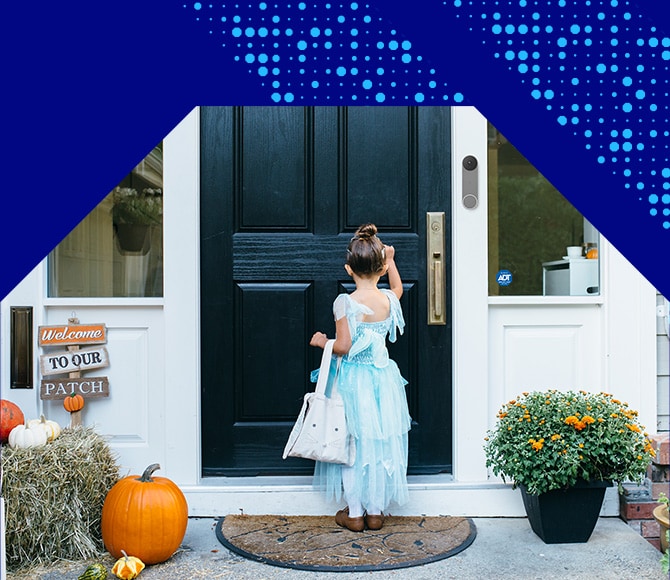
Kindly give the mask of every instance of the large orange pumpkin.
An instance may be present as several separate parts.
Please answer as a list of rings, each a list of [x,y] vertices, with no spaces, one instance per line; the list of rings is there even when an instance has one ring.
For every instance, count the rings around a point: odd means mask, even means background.
[[[13,428],[24,423],[25,419],[24,415],[18,405],[8,400],[0,399],[0,443],[7,443],[9,435]]]
[[[170,558],[179,547],[184,537],[188,520],[188,508],[186,500],[180,488],[168,478],[151,476],[160,466],[156,463],[146,468],[141,477],[130,475],[117,482],[110,490],[103,504],[101,524],[103,541],[106,548],[113,557],[120,558],[124,551],[140,559],[146,564],[154,564],[163,562]]]

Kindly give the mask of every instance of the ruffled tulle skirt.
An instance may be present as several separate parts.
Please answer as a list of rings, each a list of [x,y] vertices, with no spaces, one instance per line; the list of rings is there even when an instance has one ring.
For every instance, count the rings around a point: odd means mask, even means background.
[[[349,477],[349,481],[354,481],[354,490],[348,490],[349,495],[354,494],[361,502],[364,508],[371,506],[384,511],[392,502],[401,505],[408,500],[407,479],[408,435],[411,425],[405,390],[406,381],[401,375],[396,363],[391,359],[382,369],[376,366],[343,360],[337,376],[337,389],[344,403],[348,429],[354,438],[356,447],[356,459]],[[342,476],[343,465],[316,462],[314,476],[314,486],[326,494],[326,498],[339,501],[343,495]],[[332,362],[330,376],[334,376],[336,364]],[[314,381],[318,375],[318,370],[311,374]],[[327,394],[331,389],[330,379]]]

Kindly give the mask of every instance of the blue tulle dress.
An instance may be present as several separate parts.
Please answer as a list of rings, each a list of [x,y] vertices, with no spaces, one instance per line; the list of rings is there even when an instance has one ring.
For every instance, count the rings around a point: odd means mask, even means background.
[[[385,510],[391,502],[401,505],[408,500],[407,478],[408,435],[411,425],[405,390],[406,381],[401,375],[396,363],[389,358],[385,342],[387,334],[391,342],[395,342],[398,332],[403,333],[404,321],[399,300],[392,291],[383,289],[390,302],[390,313],[386,320],[375,322],[364,322],[363,317],[374,313],[369,308],[357,302],[347,294],[340,294],[332,305],[336,321],[346,315],[353,343],[348,353],[342,357],[337,378],[337,389],[343,400],[348,427],[356,441],[356,461],[347,474],[348,483],[353,481],[354,490],[348,489],[346,500],[353,494],[365,509]],[[329,463],[315,462],[314,486],[324,492],[327,498],[339,501],[343,494],[342,465]],[[336,356],[331,365],[327,395],[336,367]],[[312,372],[311,381],[317,382],[318,369]]]

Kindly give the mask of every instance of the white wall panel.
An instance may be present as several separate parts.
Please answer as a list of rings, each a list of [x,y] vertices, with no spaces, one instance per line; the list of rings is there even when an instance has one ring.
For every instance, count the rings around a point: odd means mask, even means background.
[[[602,391],[603,366],[602,359],[604,355],[600,331],[600,307],[596,303],[558,306],[518,306],[502,305],[490,307],[490,324],[489,329],[491,408],[488,416],[495,418],[495,414],[502,404],[524,391],[553,389]]]
[[[119,300],[120,304],[83,307],[80,303],[76,308],[64,305],[47,305],[46,310],[46,324],[63,324],[74,311],[81,322],[105,323],[107,327],[107,342],[105,346],[109,357],[109,366],[88,372],[83,376],[104,376],[109,378],[109,397],[88,400],[81,414],[83,425],[95,425],[98,432],[109,439],[110,446],[118,455],[122,472],[141,473],[149,463],[161,463],[165,461],[165,414],[166,396],[165,385],[164,325],[163,308],[158,306],[123,305],[123,300]],[[43,401],[43,409],[48,416],[63,425],[69,425],[69,414],[64,409],[60,400]]]

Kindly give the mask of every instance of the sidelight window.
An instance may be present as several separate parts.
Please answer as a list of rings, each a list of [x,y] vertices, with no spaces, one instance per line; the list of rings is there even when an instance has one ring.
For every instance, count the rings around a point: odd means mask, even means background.
[[[163,293],[163,165],[162,142],[99,203],[98,205],[48,256],[49,283],[48,290],[50,297],[161,297]]]
[[[527,160],[494,126],[488,123],[488,218],[489,296],[549,296],[554,295],[591,296],[600,294],[598,245],[600,235],[593,227]]]

